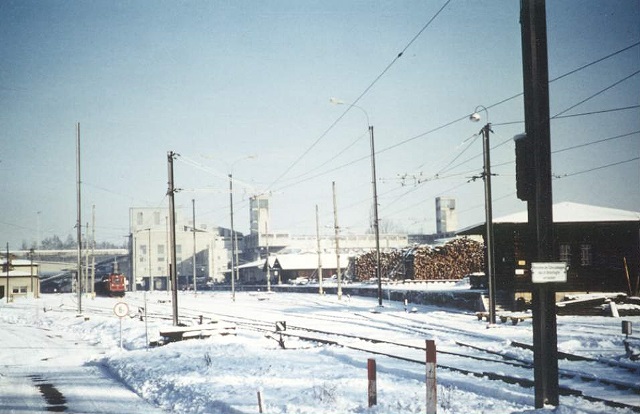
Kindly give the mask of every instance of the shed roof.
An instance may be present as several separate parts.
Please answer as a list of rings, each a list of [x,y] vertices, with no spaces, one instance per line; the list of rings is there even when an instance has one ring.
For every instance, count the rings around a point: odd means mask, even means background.
[[[636,212],[597,206],[568,202],[561,202],[553,205],[553,221],[557,223],[598,222],[640,221],[640,212]],[[494,223],[524,223],[528,221],[528,212],[525,210],[520,212],[504,216],[498,218],[494,218]]]
[[[289,254],[273,255],[269,256],[269,263],[272,268],[277,261],[282,269],[283,270],[294,270],[317,269],[318,265],[318,255],[315,253],[302,253],[298,254]],[[336,268],[336,254],[322,253],[321,258],[323,268]],[[265,259],[260,259],[240,266],[238,267],[241,268],[257,267],[262,268],[265,263]],[[345,268],[349,262],[349,256],[345,254],[340,254],[340,267]]]
[[[630,211],[570,202],[561,202],[553,205],[553,223],[576,223],[635,222],[640,223],[640,212]],[[494,224],[509,224],[528,223],[528,212],[526,210],[512,214],[492,219]],[[477,234],[473,232],[480,227],[484,227],[485,223],[481,222],[467,227],[456,232],[458,234]]]

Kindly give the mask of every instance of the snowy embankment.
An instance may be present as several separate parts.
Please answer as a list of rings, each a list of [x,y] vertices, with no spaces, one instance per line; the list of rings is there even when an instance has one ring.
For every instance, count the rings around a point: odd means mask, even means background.
[[[207,339],[178,342],[155,348],[147,348],[147,340],[156,340],[161,327],[171,326],[171,307],[166,292],[147,294],[146,303],[142,292],[137,292],[122,299],[100,298],[83,300],[83,317],[76,316],[74,295],[46,295],[37,300],[27,299],[0,306],[0,323],[46,328],[60,335],[81,340],[95,347],[95,352],[85,364],[100,365],[146,400],[171,413],[258,413],[258,392],[262,396],[264,413],[424,413],[426,404],[424,367],[333,345],[323,345],[292,339],[286,339],[286,349],[282,349],[277,341],[259,332],[239,327],[233,335],[214,335]],[[241,292],[233,303],[228,293],[181,293],[179,297],[180,320],[196,319],[199,313],[208,318],[213,314],[232,315],[274,322],[280,320],[313,326],[344,326],[346,332],[425,342],[423,338],[407,338],[380,321],[366,319],[357,315],[370,314],[369,310],[377,304],[375,299],[322,297],[315,295],[290,294],[254,295]],[[437,373],[439,413],[570,413],[632,412],[573,397],[561,397],[560,407],[534,410],[533,389],[439,369]],[[443,332],[432,338],[442,350],[456,341],[456,332],[467,332],[482,340],[490,340],[498,350],[509,340],[530,342],[531,324],[501,325],[489,330],[472,315],[419,306],[411,321],[440,326]],[[612,335],[613,326],[619,329],[620,320],[601,317],[562,317],[558,326],[572,333],[559,335],[559,349],[566,351],[584,351],[590,354],[610,358],[619,358],[625,353],[621,343],[623,335]],[[377,358],[378,405],[367,407],[367,358]],[[113,314],[113,307],[119,300],[129,304],[130,316],[121,320]],[[402,304],[387,302],[381,316],[405,315]],[[136,313],[145,303],[149,317],[146,324]],[[11,338],[2,338],[2,347],[11,348]],[[640,318],[634,317],[632,321],[640,327]],[[124,349],[119,349],[121,334]],[[597,341],[599,330],[603,340]]]

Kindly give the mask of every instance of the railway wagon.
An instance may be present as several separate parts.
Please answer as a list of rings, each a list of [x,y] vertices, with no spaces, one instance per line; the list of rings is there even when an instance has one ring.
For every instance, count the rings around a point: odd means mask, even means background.
[[[125,294],[125,278],[123,274],[117,273],[112,273],[106,276],[105,276],[99,281],[95,282],[95,289],[96,295],[100,296],[123,297]]]

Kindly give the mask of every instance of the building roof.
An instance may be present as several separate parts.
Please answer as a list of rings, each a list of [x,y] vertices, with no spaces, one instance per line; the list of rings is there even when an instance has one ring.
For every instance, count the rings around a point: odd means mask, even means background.
[[[276,260],[282,270],[307,270],[317,269],[318,265],[318,257],[317,253],[302,253],[298,254],[291,254],[269,255],[269,263],[272,268],[276,265]],[[324,253],[320,255],[323,268],[332,269],[336,269],[336,257],[335,253]],[[264,268],[265,259],[261,259],[239,266],[239,269],[253,267]],[[349,255],[345,254],[340,254],[340,268],[346,268],[349,263]]]
[[[554,223],[600,222],[640,221],[640,212],[636,212],[610,208],[569,202],[561,202],[553,205],[553,219]],[[494,223],[524,223],[528,221],[528,215],[527,210],[497,218],[494,218]]]
[[[576,223],[635,222],[640,223],[640,212],[636,212],[597,206],[583,204],[570,202],[561,202],[553,205],[553,223]],[[492,219],[494,224],[515,224],[528,222],[528,212],[525,210],[520,212]],[[458,234],[476,234],[477,228],[484,227],[485,223],[482,222],[467,227],[456,232]]]

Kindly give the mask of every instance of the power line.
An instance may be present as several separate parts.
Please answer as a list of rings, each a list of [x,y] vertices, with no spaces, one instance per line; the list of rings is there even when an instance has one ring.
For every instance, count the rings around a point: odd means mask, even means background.
[[[403,55],[408,49],[443,11],[452,0],[447,0],[443,6],[438,11],[420,30],[407,44],[398,54],[383,70],[365,89],[353,102],[351,105],[347,106],[345,110],[320,136],[280,175],[267,187],[267,189],[271,188],[287,174],[333,129],[361,98],[365,96],[372,88],[389,70]]]
[[[632,105],[630,106],[616,108],[599,110],[586,112],[575,114],[555,116],[553,119],[560,119],[576,117],[609,113],[627,110],[640,108],[640,105]],[[524,120],[519,121],[513,121],[497,123],[492,123],[492,126],[500,126],[518,124],[523,124]]]
[[[596,167],[581,171],[559,175],[554,175],[554,178],[558,178],[557,179],[569,177],[582,174],[591,172],[607,168],[635,161],[640,160],[640,157],[635,157],[630,159],[613,163],[607,164],[602,166]]]
[[[376,154],[386,152],[425,136],[446,128],[456,123],[467,119],[470,113],[424,132],[408,138],[397,143],[377,151]],[[555,115],[552,119],[603,113],[637,108],[638,106],[632,106],[572,115],[561,115],[566,112],[637,74],[638,71],[571,107]],[[549,83],[559,80],[617,55],[623,52],[640,45],[640,41],[616,51],[596,60],[572,70],[550,80]],[[302,183],[368,159],[368,154],[319,173],[279,187],[276,191]],[[330,130],[353,108],[351,104],[297,160],[282,174],[266,188],[270,188],[292,169],[318,142],[327,135]],[[521,92],[485,107],[489,109],[496,107],[523,95]],[[410,45],[442,11],[449,3],[448,1],[403,50],[404,52]],[[448,169],[444,167],[439,173],[449,171],[466,163],[479,156],[477,155]],[[381,73],[353,103],[357,103],[382,75]],[[509,142],[510,138],[491,148],[494,149]],[[388,67],[385,71],[402,55],[402,51]],[[335,156],[315,169],[319,168],[337,157]],[[510,123],[494,123],[491,125],[506,125]],[[342,151],[339,155],[352,146],[355,142]],[[462,155],[460,153],[449,165]],[[306,172],[297,177],[305,177]],[[440,177],[434,176],[434,180]],[[520,123],[524,121],[516,121]]]
[[[582,70],[588,67],[601,62],[610,58],[639,45],[640,45],[640,41],[610,54],[606,56],[591,62],[587,64],[575,69],[557,77],[549,81],[550,83],[556,81],[573,74]]]
[[[427,131],[404,140],[398,143],[378,151],[376,153],[381,153],[390,150],[427,135],[438,131],[463,120],[466,120],[470,114],[468,114],[446,123],[440,126]],[[589,67],[615,56],[636,46],[640,45],[640,41],[610,54],[570,71],[550,80],[549,83],[552,83],[563,78],[576,73]],[[488,109],[496,107],[510,101],[523,95],[523,92],[520,92],[486,107]],[[504,125],[502,124],[492,123],[492,125]],[[555,116],[558,117],[563,113],[560,113]],[[637,72],[631,75],[632,76],[638,73]]]
[[[575,104],[553,116],[551,119],[554,119],[563,114],[590,100],[599,95],[631,78],[639,73],[640,73],[640,70],[638,70],[633,73],[605,88],[597,92]]]
[[[617,139],[623,138],[629,136],[640,133],[640,129],[632,132],[602,139],[583,144],[576,145],[553,151],[552,150],[552,154],[553,154],[570,150],[588,146]]]

